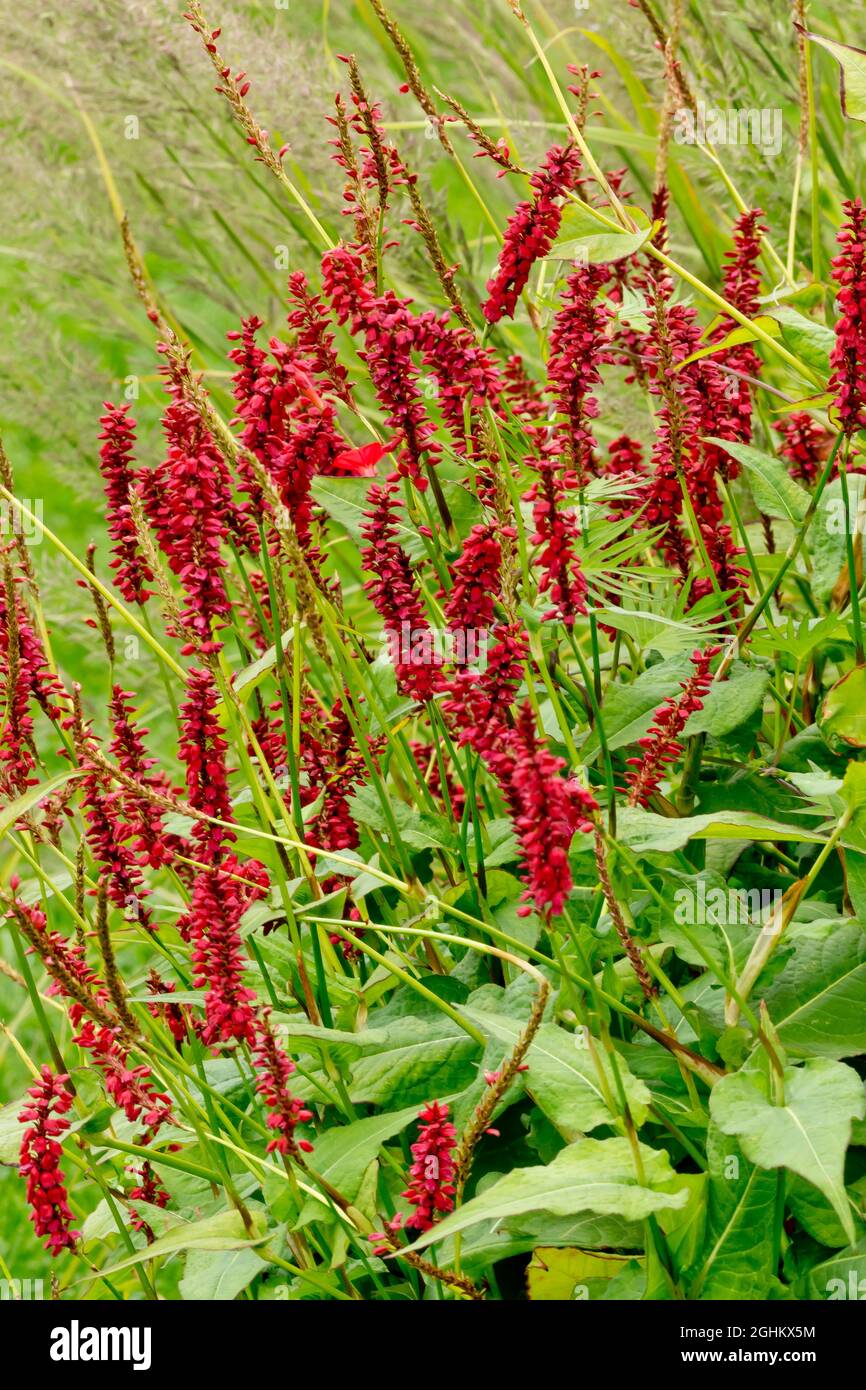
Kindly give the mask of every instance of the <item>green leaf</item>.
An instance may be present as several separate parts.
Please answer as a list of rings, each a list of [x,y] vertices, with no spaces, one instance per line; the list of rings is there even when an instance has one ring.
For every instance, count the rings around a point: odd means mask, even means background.
[[[683,848],[690,840],[743,840],[754,841],[823,843],[822,836],[801,826],[791,826],[767,819],[753,812],[719,811],[691,817],[669,818],[639,808],[625,806],[617,814],[618,837],[638,853],[673,851]],[[579,839],[573,848],[587,852],[592,848]]]
[[[504,1220],[501,1229],[528,1240],[528,1249],[538,1245],[576,1246],[584,1249],[611,1248],[633,1251],[641,1249],[643,1244],[643,1228],[641,1224],[616,1215],[601,1216],[589,1210],[569,1216],[557,1216],[545,1211]],[[442,1248],[443,1257],[449,1241]],[[500,1226],[497,1222],[494,1229],[499,1230]]]
[[[790,305],[774,307],[769,311],[782,327],[784,341],[794,354],[811,367],[825,380],[830,371],[830,355],[836,341],[834,332],[824,324],[806,317]]]
[[[356,1121],[346,1126],[334,1126],[316,1138],[314,1164],[317,1173],[324,1177],[348,1199],[354,1202],[369,1164],[376,1158],[383,1143],[387,1142],[417,1118],[418,1111],[417,1104],[399,1111],[380,1114]],[[322,1213],[321,1203],[312,1198],[305,1208],[318,1218]]]
[[[363,545],[362,527],[366,519],[364,515],[367,504],[367,496],[371,487],[376,480],[370,477],[362,478],[348,477],[344,478],[324,477],[314,477],[311,486],[311,493],[318,505],[322,507],[332,519],[338,522],[358,545]],[[402,544],[415,539],[415,532],[398,518],[395,522],[397,540]]]
[[[387,1035],[384,1029],[364,1029],[356,1033],[347,1030],[331,1029],[311,1022],[304,1016],[297,1013],[288,1014],[275,1011],[273,1016],[280,1021],[281,1036],[292,1052],[318,1052],[339,1048],[341,1060],[346,1061],[361,1055],[366,1049],[373,1049],[386,1043]]]
[[[70,769],[30,788],[20,796],[0,809],[0,840],[15,826],[19,819],[37,806],[45,799],[70,781],[83,775],[80,769]]]
[[[457,833],[446,818],[419,812],[393,797],[390,802],[390,808],[402,841],[415,849],[440,849],[454,850],[457,845]],[[392,833],[375,790],[369,786],[363,786],[348,799],[351,812],[357,823],[368,825],[380,833],[388,836]]]
[[[604,228],[597,219],[576,204],[568,203],[563,211],[560,234],[549,253],[548,259],[571,261],[578,261],[582,264],[595,264],[616,261],[632,255],[640,249],[651,238],[653,227],[649,225],[632,233],[622,230],[611,230]]]
[[[859,666],[854,668],[833,685],[827,693],[820,710],[818,720],[819,728],[832,747],[840,743],[849,747],[866,748],[866,667]]]
[[[191,1250],[187,1256],[184,1275],[177,1286],[183,1301],[229,1301],[235,1299],[267,1265],[253,1250],[246,1248],[216,1252],[212,1251]]]
[[[866,51],[852,46],[835,42],[815,33],[809,32],[805,37],[830,52],[840,65],[840,97],[843,114],[850,119],[866,122]]]
[[[802,522],[809,504],[809,494],[790,477],[786,465],[776,457],[762,452],[746,444],[728,441],[710,436],[707,441],[725,450],[747,470],[755,503],[760,511],[769,516],[789,521],[793,525],[797,526]]]
[[[652,666],[628,683],[611,684],[606,691],[603,709],[604,729],[611,752],[635,742],[646,733],[652,721],[654,711],[669,697],[679,692],[681,682],[687,678],[693,668],[689,658],[678,656]],[[600,747],[597,732],[593,730],[581,748],[582,761],[589,762],[597,756]]]
[[[276,644],[273,644],[256,660],[235,674],[231,683],[233,692],[242,698],[252,693],[276,665],[277,655]],[[280,643],[283,653],[291,648],[294,638],[294,625],[280,634]]]
[[[247,1248],[263,1243],[268,1237],[261,1229],[261,1219],[253,1217],[253,1236],[249,1235],[239,1211],[229,1209],[195,1222],[177,1224],[150,1245],[101,1272],[107,1275],[112,1275],[139,1264],[162,1256],[189,1250],[210,1251],[223,1251]],[[95,1271],[78,1282],[86,1282],[100,1276],[100,1271]]]
[[[769,683],[769,672],[756,667],[749,668],[742,667],[732,672],[727,680],[714,683],[703,697],[703,708],[696,711],[690,716],[683,732],[685,738],[707,732],[716,737],[724,737],[748,721],[762,706]]]
[[[586,1044],[583,1029],[573,1034],[553,1023],[542,1023],[535,1035],[525,1059],[529,1067],[524,1079],[528,1091],[542,1111],[568,1141],[573,1141],[600,1125],[611,1125],[617,1116],[608,1107],[593,1057]],[[461,1011],[490,1036],[502,1042],[509,1053],[522,1035],[525,1025],[521,1020],[472,1008]],[[636,1126],[644,1122],[652,1097],[646,1085],[633,1076],[624,1062],[620,1061],[619,1069]],[[604,1087],[609,1095],[616,1095],[616,1084],[600,1043],[595,1042],[595,1054],[604,1071]]]
[[[513,1228],[510,1222],[480,1222],[461,1237],[460,1268],[471,1277],[487,1275],[491,1267],[501,1260],[532,1251],[540,1245],[551,1247],[577,1246],[582,1249],[608,1249],[618,1247],[628,1250],[640,1249],[642,1242],[642,1226],[614,1217],[602,1218],[588,1212],[573,1218],[554,1217],[541,1214],[535,1217],[516,1218]],[[455,1255],[455,1236],[448,1236],[437,1250],[437,1258],[443,1268],[452,1268]]]
[[[526,1272],[527,1294],[530,1301],[572,1301],[578,1299],[598,1297],[606,1284],[618,1274],[632,1257],[625,1255],[607,1253],[597,1254],[578,1249],[562,1249],[538,1247],[534,1251]]]
[[[747,1159],[765,1169],[788,1168],[816,1186],[829,1199],[851,1241],[854,1237],[854,1227],[844,1186],[843,1166],[853,1118],[862,1118],[866,1112],[863,1082],[852,1068],[825,1058],[815,1058],[798,1067],[784,1068],[784,1105],[773,1105],[767,1093],[767,1082],[760,1074],[743,1072],[725,1077],[711,1091],[710,1106],[713,1119],[724,1133],[736,1136]]]
[[[515,1169],[462,1206],[417,1240],[412,1248],[419,1250],[446,1236],[465,1229],[479,1221],[512,1218],[528,1213],[542,1211],[565,1217],[587,1210],[603,1215],[617,1215],[640,1221],[654,1211],[685,1206],[689,1196],[686,1188],[674,1193],[659,1191],[660,1186],[674,1178],[667,1152],[639,1145],[647,1185],[639,1184],[635,1176],[634,1159],[628,1140],[621,1138],[595,1140],[588,1138],[568,1146],[547,1166]]]
[[[683,651],[693,651],[698,635],[694,623],[681,622],[663,615],[644,611],[632,610],[623,607],[605,606],[594,609],[598,619],[616,630],[626,631],[641,649],[657,651],[662,657],[669,657]]]
[[[843,1301],[853,1300],[861,1301],[866,1289],[866,1235],[859,1241],[812,1268],[797,1287],[801,1298],[814,1300]]]
[[[707,1160],[709,1181],[707,1223],[703,1248],[689,1275],[688,1299],[759,1300],[765,1298],[773,1275],[773,1254],[772,1233],[777,1184],[776,1176],[749,1162],[734,1138],[725,1136],[712,1121],[707,1132]]]
[[[365,521],[364,513],[370,488],[376,480],[372,478],[353,478],[315,477],[311,486],[312,496],[330,517],[344,527],[350,537],[361,547],[364,543],[361,529]],[[442,486],[457,533],[463,538],[481,518],[481,506],[477,497],[460,483],[453,480],[444,480]],[[395,521],[396,539],[412,560],[417,560],[426,554],[424,543],[417,531],[398,516]]]
[[[739,326],[718,341],[711,343],[691,354],[677,363],[674,370],[678,372],[691,363],[723,352],[727,352],[730,348],[757,341],[759,335],[751,329],[744,326]],[[763,314],[752,321],[766,333],[773,337],[780,337],[780,328],[773,318]]]
[[[0,1108],[0,1164],[18,1167],[19,1155],[22,1138],[26,1126],[16,1118],[30,1098],[23,1096],[19,1099],[9,1103]]]
[[[782,971],[763,995],[783,1047],[792,1056],[842,1058],[866,1053],[866,935],[858,923],[842,926],[830,921],[802,929],[793,936],[794,952]]]
[[[789,1175],[786,1183],[785,1198],[787,1207],[798,1222],[813,1239],[830,1248],[841,1248],[849,1245],[849,1239],[844,1231],[834,1210],[826,1197],[813,1186],[795,1175]],[[862,1220],[855,1216],[855,1229],[857,1240],[866,1234]],[[862,1188],[852,1193],[849,1186],[849,1193],[854,1196],[858,1206],[862,1203]]]
[[[828,603],[841,571],[846,564],[846,527],[841,478],[836,478],[825,486],[809,534],[809,543],[813,567],[811,585],[813,594],[822,603]],[[852,472],[848,478],[849,514],[852,519],[857,516],[859,504],[866,488],[866,476]]]
[[[350,1096],[354,1103],[410,1105],[457,1092],[472,1081],[479,1048],[477,1043],[447,1016],[438,1014],[431,1017],[407,1016],[381,1030],[384,1034],[383,1041],[368,1049],[352,1066]],[[339,1066],[339,1047],[332,1053]]]

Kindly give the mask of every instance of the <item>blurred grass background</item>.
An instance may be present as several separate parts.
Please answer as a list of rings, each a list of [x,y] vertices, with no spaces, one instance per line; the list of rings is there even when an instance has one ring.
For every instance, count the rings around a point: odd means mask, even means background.
[[[157,461],[161,388],[151,329],[131,288],[103,174],[84,117],[92,123],[158,292],[180,322],[213,389],[227,406],[225,336],[243,314],[259,313],[269,333],[281,331],[285,275],[298,267],[314,273],[317,258],[308,223],[254,159],[214,88],[213,71],[182,18],[183,0],[78,0],[71,6],[16,6],[6,0],[0,61],[0,287],[5,315],[0,350],[0,424],[22,499],[39,500],[45,521],[80,555],[103,531],[97,437],[102,401],[137,385],[142,458]],[[480,290],[496,255],[491,230],[409,95],[399,94],[402,71],[367,0],[208,0],[206,12],[228,61],[251,78],[250,106],[277,148],[288,142],[287,169],[332,235],[340,235],[341,175],[331,162],[329,111],[345,72],[336,55],[357,54],[370,92],[381,101],[405,158],[416,168],[451,257],[470,269]],[[781,109],[786,131],[780,155],[771,160],[749,145],[720,151],[748,203],[763,207],[780,251],[785,243],[798,125],[796,50],[788,0],[731,0],[711,7],[697,0],[685,6],[682,57],[694,89],[710,105]],[[393,0],[392,10],[414,48],[426,81],[454,95],[530,167],[562,132],[560,111],[506,0],[441,0],[434,6]],[[604,168],[628,167],[634,198],[646,206],[653,175],[660,58],[643,16],[623,0],[529,0],[525,7],[564,83],[566,62],[584,62],[603,71],[590,139]],[[722,182],[699,151],[673,146],[673,252],[715,284],[735,210]],[[831,253],[839,199],[863,189],[864,127],[842,120],[834,60],[816,51],[824,257]],[[88,687],[105,662],[84,621],[91,610],[63,560],[42,543],[35,554],[62,670]],[[47,1276],[47,1260],[32,1236],[14,1170],[0,1167],[0,1252],[17,1277]],[[866,48],[866,20],[860,0],[812,4],[808,22],[826,35]],[[471,148],[460,132],[453,135],[500,226],[523,191],[471,158]],[[0,974],[0,1017],[38,1060],[40,1043],[20,988]],[[438,294],[416,246],[407,242],[398,255],[397,274],[423,300]],[[27,1071],[6,1037],[0,1036],[0,1105],[21,1095]],[[806,167],[797,235],[798,256],[808,261],[810,180]],[[150,671],[142,657],[136,689],[147,689]]]

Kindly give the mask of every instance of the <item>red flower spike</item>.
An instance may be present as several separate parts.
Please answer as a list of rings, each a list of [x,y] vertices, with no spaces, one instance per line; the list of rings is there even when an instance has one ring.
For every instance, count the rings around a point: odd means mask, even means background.
[[[703,699],[712,682],[709,666],[721,649],[718,645],[692,652],[694,674],[681,684],[682,694],[668,699],[655,712],[653,722],[646,736],[638,740],[643,756],[627,759],[628,765],[632,770],[626,776],[629,788],[629,806],[647,805],[651,797],[658,789],[667,765],[675,760],[683,751],[679,738],[691,714],[703,708]]]
[[[186,766],[186,783],[189,802],[197,810],[217,819],[231,821],[233,817],[225,758],[227,746],[222,727],[214,712],[218,702],[218,695],[210,671],[191,667],[187,679],[187,699],[180,709],[181,723],[179,757]],[[232,831],[220,826],[197,822],[194,833],[202,847],[201,852],[208,862],[218,862],[224,845],[236,838]]]
[[[847,437],[866,427],[866,308],[866,214],[861,199],[843,202],[846,219],[837,239],[843,250],[832,262],[833,274],[839,286],[837,302],[841,314],[835,326],[836,343],[831,354],[830,389],[836,392],[835,409]]]
[[[453,1124],[448,1121],[448,1106],[436,1101],[425,1106],[419,1114],[419,1137],[412,1145],[413,1162],[410,1169],[410,1185],[401,1195],[416,1209],[405,1221],[405,1226],[423,1232],[431,1229],[440,1216],[454,1209],[454,1184],[455,1170],[452,1154],[456,1146],[456,1132]]]
[[[62,1146],[58,1140],[69,1128],[69,1122],[65,1117],[72,1105],[72,1096],[65,1087],[67,1074],[54,1074],[48,1066],[43,1066],[40,1078],[27,1092],[30,1099],[18,1116],[19,1121],[27,1125],[21,1141],[19,1174],[26,1179],[28,1200],[31,1206],[31,1217],[37,1236],[45,1238],[45,1243],[52,1256],[56,1256],[66,1249],[73,1249],[81,1234],[72,1228],[73,1216],[69,1206],[64,1176],[60,1165]]]
[[[487,284],[489,297],[481,308],[488,322],[495,323],[504,317],[513,317],[519,298],[527,283],[533,264],[548,253],[558,233],[561,221],[561,208],[558,200],[576,185],[580,169],[579,155],[572,147],[553,146],[547,153],[543,165],[531,175],[530,183],[534,194],[533,200],[520,203],[508,222],[496,272]]]
[[[267,870],[256,861],[239,862],[235,857],[226,857],[218,869],[205,871],[196,877],[188,918],[188,928],[191,940],[195,988],[206,988],[205,1005],[206,1020],[201,1039],[209,1046],[232,1039],[254,1044],[256,1032],[256,1021],[253,1006],[255,992],[242,984],[245,964],[240,932],[241,919],[251,905],[266,895],[269,884]]]
[[[295,1070],[295,1065],[277,1041],[270,1026],[269,1014],[266,1010],[257,1024],[254,1057],[257,1074],[256,1088],[270,1111],[267,1122],[269,1128],[277,1132],[267,1146],[267,1151],[299,1157],[299,1151],[311,1153],[314,1147],[309,1141],[294,1137],[298,1125],[309,1123],[313,1118],[313,1114],[300,1099],[291,1095],[286,1082]]]
[[[145,604],[152,591],[145,587],[153,581],[153,575],[142,554],[133,518],[130,499],[139,477],[133,461],[136,421],[129,415],[130,405],[117,407],[106,401],[106,414],[99,418],[103,428],[98,438],[104,441],[100,450],[100,468],[104,478],[108,510],[108,530],[114,541],[110,566],[115,572],[115,583],[123,598],[130,603]]]
[[[833,435],[805,411],[796,411],[775,423],[772,428],[781,435],[784,442],[780,445],[780,453],[790,464],[789,470],[791,477],[808,485],[814,482],[821,472],[832,447]]]
[[[510,807],[521,851],[522,875],[527,886],[522,895],[524,902],[533,904],[538,912],[559,915],[572,888],[568,851],[575,831],[587,832],[593,829],[592,817],[599,808],[594,796],[576,780],[566,781],[559,775],[566,765],[564,760],[551,753],[543,740],[538,737],[531,705],[527,702],[520,711],[511,730],[504,732],[498,747],[485,753],[485,759],[499,782]],[[521,915],[528,915],[532,908],[525,906]]]
[[[397,544],[399,504],[396,481],[391,481],[383,485],[374,485],[370,490],[362,532],[366,545],[362,555],[363,566],[374,575],[364,586],[384,624],[385,634],[390,646],[398,684],[402,692],[421,702],[428,700],[443,687],[440,659],[436,652],[432,632],[407,553]]]

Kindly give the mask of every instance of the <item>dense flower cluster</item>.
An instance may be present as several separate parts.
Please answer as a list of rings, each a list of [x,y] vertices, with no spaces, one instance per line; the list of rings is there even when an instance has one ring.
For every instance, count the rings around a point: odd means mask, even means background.
[[[840,316],[835,325],[836,342],[831,355],[830,389],[835,391],[835,411],[848,437],[866,426],[866,302],[866,211],[859,197],[844,204],[846,220],[838,237],[842,250],[832,263],[833,273],[839,286],[838,305]]]
[[[297,1098],[291,1095],[287,1085],[289,1078],[295,1070],[295,1066],[275,1038],[268,1015],[265,1011],[258,1021],[255,1037],[255,1059],[257,1066],[256,1090],[263,1098],[270,1112],[267,1121],[268,1127],[277,1132],[267,1146],[267,1152],[278,1152],[283,1155],[312,1152],[313,1146],[308,1140],[294,1137],[296,1128],[313,1120],[313,1113]]]
[[[103,428],[99,438],[104,441],[100,450],[100,465],[104,480],[108,510],[108,530],[114,541],[111,566],[115,573],[115,583],[126,602],[145,603],[151,592],[147,587],[153,580],[153,575],[141,551],[131,500],[138,481],[138,476],[133,457],[136,423],[130,415],[128,405],[117,407],[106,401],[106,413],[99,420]]]
[[[525,288],[533,265],[549,252],[559,231],[562,215],[561,198],[576,185],[580,170],[579,156],[573,147],[553,146],[547,153],[543,164],[530,178],[533,200],[521,202],[509,220],[495,273],[487,283],[488,297],[482,308],[487,321],[494,324],[504,317],[512,317],[521,294]]]
[[[180,711],[181,724],[179,756],[186,769],[186,783],[189,802],[194,809],[216,819],[228,821],[233,819],[226,763],[227,742],[221,725],[215,714],[219,698],[211,673],[206,669],[190,668],[187,678],[187,698]],[[211,861],[218,860],[224,843],[234,840],[234,832],[226,827],[198,821],[194,832],[205,858]]]
[[[568,499],[571,489],[577,482],[576,474],[563,470],[556,440],[548,440],[540,446],[539,456],[529,460],[539,478],[524,496],[531,504],[535,530],[531,542],[540,548],[537,559],[539,571],[539,592],[547,596],[553,606],[542,615],[544,620],[559,619],[570,628],[579,615],[585,613],[587,586],[577,551],[580,528],[579,515]]]
[[[710,664],[722,648],[708,645],[703,651],[695,650],[692,654],[693,673],[681,685],[682,694],[670,698],[656,710],[648,733],[637,741],[643,751],[641,756],[627,759],[631,771],[627,775],[630,805],[646,806],[659,787],[667,766],[683,752],[679,738],[692,714],[703,708],[703,701],[712,681]]]
[[[241,921],[248,908],[268,892],[269,877],[263,865],[251,859],[242,863],[232,856],[224,858],[219,868],[200,873],[195,880],[187,927],[192,946],[195,987],[205,989],[205,1025],[202,1031],[203,1041],[209,1045],[234,1038],[252,1044],[255,1038],[256,1024],[254,1007],[255,991],[243,984],[244,960],[240,930]]]
[[[605,742],[605,699],[670,675],[663,640],[692,620],[698,630],[748,636],[771,600],[786,609],[785,576],[809,582],[795,548],[745,620],[750,577],[731,529],[739,466],[728,450],[765,429],[754,408],[765,351],[731,332],[761,312],[762,213],[742,212],[720,270],[722,311],[707,331],[658,258],[674,208],[661,158],[652,195],[652,241],[611,264],[552,263],[524,324],[510,324],[537,264],[552,252],[569,198],[619,216],[630,206],[625,170],[585,177],[576,144],[550,147],[509,221],[485,298],[461,272],[352,57],[345,59],[351,95],[335,102],[333,155],[344,177],[345,240],[328,241],[319,272],[291,272],[282,337],[249,312],[227,336],[232,402],[227,423],[152,296],[126,227],[127,261],[160,340],[165,453],[155,467],[139,465],[130,406],[106,404],[99,437],[116,599],[111,613],[92,548],[78,569],[109,658],[107,716],[58,676],[68,652],[53,652],[26,546],[15,536],[0,548],[0,788],[15,851],[38,869],[37,893],[9,894],[9,923],[50,981],[37,986],[71,1026],[58,1037],[94,1075],[136,1160],[120,1195],[135,1205],[127,1219],[150,1241],[169,1196],[158,1176],[177,1127],[195,1135],[207,1164],[177,1162],[185,1178],[216,1181],[221,1130],[251,1144],[266,1122],[270,1174],[295,1165],[350,1217],[395,1194],[372,1162],[349,1201],[304,1159],[336,1106],[348,1125],[369,1126],[368,1093],[355,1067],[371,1008],[402,1022],[408,984],[452,1012],[448,985],[483,980],[484,927],[517,951],[512,914],[547,974],[577,947],[599,979],[621,952],[644,996],[615,1020],[624,1045],[637,1028],[707,1080],[724,1074],[648,1017],[663,972],[655,960],[626,857],[610,852],[620,804],[676,812],[717,773],[700,769],[703,741],[692,741],[678,782],[690,718],[707,701],[718,645],[692,651],[690,671],[625,757]],[[457,1056],[454,1092],[484,1097],[457,1129],[441,1100],[422,1107],[405,1192],[410,1232],[428,1233],[464,1193],[475,1144],[510,1090],[545,1013],[548,980],[536,970],[530,1017],[499,1071]],[[60,1158],[74,1091],[46,1066],[24,1105],[20,1162],[36,1230],[53,1255],[77,1246]],[[849,201],[834,268],[840,305],[829,381],[847,447],[866,422],[866,209]],[[446,150],[454,120],[503,175],[525,176],[503,139],[494,140],[451,98],[441,113],[397,41],[407,80]],[[823,471],[834,437],[810,412],[795,409],[774,426],[793,477],[809,488]],[[194,0],[189,15],[219,73],[221,91],[263,166],[286,184],[288,173],[246,106],[247,79],[224,64]],[[777,768],[790,725],[810,725],[824,674],[812,660],[800,705],[796,674],[780,664]],[[466,1293],[473,1283],[398,1243],[399,1214],[373,1240],[417,1276]],[[114,681],[124,621],[163,675],[137,693]],[[393,267],[393,223],[428,253],[420,308]],[[291,1012],[313,1056],[301,1075],[264,999]],[[509,953],[485,979],[497,1008],[520,1002]],[[299,1275],[317,1282],[321,1245],[284,1229]],[[592,72],[573,67],[574,133],[589,120]],[[666,43],[667,106],[686,94],[673,35]],[[611,366],[643,397],[636,410],[607,399]],[[69,867],[66,882],[43,873],[42,849]],[[324,1277],[352,1282],[351,1261],[338,1258]],[[559,1021],[585,1017],[573,987]],[[48,719],[52,747],[38,743],[38,714]],[[375,648],[377,617],[393,668]],[[689,959],[674,964],[674,980],[689,979]],[[416,926],[442,913],[442,932]]]
[[[774,429],[783,437],[780,452],[789,462],[791,477],[808,484],[813,483],[821,472],[832,444],[832,435],[806,411],[796,411],[774,424]]]
[[[495,529],[492,525],[480,524],[474,527],[465,540],[462,552],[451,567],[452,586],[444,606],[446,618],[453,629],[487,629],[494,619],[494,602],[499,586],[499,576],[502,558],[502,546]],[[506,528],[507,533],[512,539],[515,533],[513,528]]]
[[[452,1155],[456,1145],[456,1130],[448,1118],[448,1106],[439,1102],[431,1102],[420,1111],[418,1139],[411,1146],[413,1160],[410,1170],[410,1184],[402,1195],[416,1210],[406,1219],[405,1226],[420,1231],[429,1230],[440,1216],[452,1210],[454,1205],[454,1185],[455,1169]]]
[[[555,443],[569,470],[573,470],[576,482],[581,486],[596,469],[595,444],[590,422],[598,413],[598,404],[591,389],[601,381],[601,367],[613,359],[607,339],[607,330],[612,318],[611,310],[597,301],[598,292],[610,276],[607,267],[587,266],[575,270],[568,278],[562,297],[562,306],[556,313],[550,335],[550,356],[547,369],[549,394],[553,397],[560,421],[554,431]]]
[[[499,781],[510,807],[519,843],[527,886],[522,895],[523,902],[532,904],[539,913],[560,914],[573,883],[568,857],[569,848],[575,832],[593,829],[592,815],[599,810],[595,797],[575,779],[565,780],[560,775],[566,766],[565,760],[552,753],[538,735],[531,707],[527,701],[519,712],[513,728],[496,749],[486,753],[487,761]],[[526,916],[531,910],[529,905],[520,910]]]
[[[412,353],[418,342],[419,328],[409,302],[390,289],[378,296],[366,279],[363,260],[358,252],[346,247],[340,247],[323,257],[323,284],[339,324],[350,322],[352,334],[364,342],[362,356],[367,366],[378,398],[386,412],[386,426],[398,432],[401,442],[397,469],[423,491],[427,485],[424,468],[436,462],[442,446],[436,439],[434,424],[427,411]]]
[[[72,1105],[72,1097],[66,1086],[68,1075],[61,1073],[56,1074],[47,1066],[43,1066],[40,1078],[28,1091],[30,1099],[18,1116],[18,1121],[27,1126],[21,1140],[19,1174],[26,1179],[28,1201],[31,1207],[32,1219],[37,1236],[46,1238],[46,1247],[54,1257],[65,1249],[73,1249],[81,1233],[73,1229],[73,1219],[61,1166],[62,1145],[59,1139],[69,1128],[69,1121],[65,1118]]]
[[[395,539],[399,532],[397,515],[399,508],[395,482],[371,487],[362,531],[366,545],[362,558],[365,567],[374,576],[365,583],[365,589],[384,624],[386,638],[391,646],[398,683],[401,690],[420,701],[428,700],[442,685],[430,626],[408,555]]]
[[[132,848],[140,857],[142,863],[154,869],[172,861],[174,854],[185,850],[183,839],[164,830],[164,802],[171,797],[173,790],[169,780],[163,772],[154,772],[159,760],[148,755],[144,741],[148,729],[135,726],[132,703],[133,695],[115,684],[110,703],[113,736],[108,748],[127,779],[116,792],[116,803],[121,817],[134,836]]]
[[[53,722],[58,719],[65,693],[61,684],[49,667],[43,644],[31,619],[22,591],[22,584],[15,574],[8,551],[2,551],[3,581],[0,585],[0,695],[4,708],[4,716],[0,725],[0,794],[11,800],[35,783],[36,753],[33,732],[33,708],[38,705]]]

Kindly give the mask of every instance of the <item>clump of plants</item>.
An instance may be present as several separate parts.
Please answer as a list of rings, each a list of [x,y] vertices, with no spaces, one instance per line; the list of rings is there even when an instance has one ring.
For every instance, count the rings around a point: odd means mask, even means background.
[[[463,261],[351,55],[329,133],[346,215],[338,237],[322,224],[248,103],[250,83],[195,0],[186,15],[217,75],[217,90],[265,172],[304,214],[322,249],[318,275],[289,274],[284,327],[270,336],[252,304],[226,348],[232,410],[223,410],[124,220],[121,227],[132,282],[150,322],[165,395],[160,454],[140,446],[130,402],[106,404],[99,435],[108,545],[78,557],[19,499],[4,455],[1,493],[10,516],[40,527],[92,600],[91,637],[106,651],[103,688],[80,688],[57,663],[23,524],[3,544],[0,829],[10,852],[3,890],[7,965],[42,1039],[36,1056],[6,1030],[33,1083],[0,1114],[0,1157],[18,1166],[34,1229],[57,1262],[59,1289],[88,1279],[94,1297],[392,1299],[825,1297],[864,1254],[866,987],[862,578],[862,432],[866,426],[866,211],[855,197],[841,207],[834,260],[798,258],[799,174],[784,253],[762,210],[747,206],[710,145],[732,208],[719,282],[704,282],[673,248],[669,161],[675,115],[698,110],[679,47],[680,4],[654,26],[664,90],[650,194],[594,155],[591,120],[602,75],[575,64],[561,71],[514,0],[508,18],[549,81],[562,126],[536,168],[421,71],[393,17],[372,0],[414,100],[491,234],[488,276]],[[809,156],[812,46],[802,24],[790,42],[803,99],[799,172]],[[406,244],[424,257],[426,308],[405,284]],[[495,179],[514,190],[504,225],[491,216],[485,192]],[[154,663],[137,687],[127,643]]]

